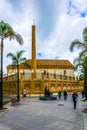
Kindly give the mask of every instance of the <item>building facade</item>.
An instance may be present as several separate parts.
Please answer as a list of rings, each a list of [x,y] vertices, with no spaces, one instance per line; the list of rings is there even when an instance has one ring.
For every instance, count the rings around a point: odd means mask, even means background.
[[[58,92],[59,90],[63,91],[65,89],[70,92],[74,90],[79,91],[81,91],[83,87],[83,82],[78,80],[78,76],[75,76],[74,73],[74,66],[69,60],[63,59],[65,60],[43,59],[37,59],[36,56],[36,42],[35,25],[33,25],[32,28],[32,49],[31,53],[32,55],[31,59],[29,59],[24,63],[20,64],[19,69],[20,89],[20,93],[22,93],[23,88],[26,87],[27,89],[27,93],[30,94],[40,94],[44,93],[44,88],[47,86],[50,90],[50,91],[54,92]],[[12,93],[16,93],[17,85],[17,67],[14,65],[10,65],[8,66],[7,67],[7,75],[4,76],[4,92],[6,92],[5,88],[6,89],[8,90],[10,94]],[[26,65],[27,63],[27,67]]]

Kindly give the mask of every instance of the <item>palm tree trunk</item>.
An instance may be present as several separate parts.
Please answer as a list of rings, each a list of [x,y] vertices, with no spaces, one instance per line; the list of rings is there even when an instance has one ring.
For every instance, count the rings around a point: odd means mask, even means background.
[[[85,100],[87,100],[87,62],[86,64],[85,72],[84,83],[84,88],[85,96]]]
[[[1,40],[1,51],[0,49],[1,53],[1,58],[0,56],[1,60],[0,58],[1,62],[1,67],[0,65],[1,69],[0,67],[1,71],[0,69],[1,73],[0,77],[1,75],[0,80],[0,109],[4,108],[3,107],[3,37]]]
[[[17,101],[21,100],[20,99],[19,88],[19,63],[17,66],[17,86],[18,84],[17,89]]]
[[[85,100],[87,100],[87,80],[85,80],[84,83],[84,88],[85,96]]]

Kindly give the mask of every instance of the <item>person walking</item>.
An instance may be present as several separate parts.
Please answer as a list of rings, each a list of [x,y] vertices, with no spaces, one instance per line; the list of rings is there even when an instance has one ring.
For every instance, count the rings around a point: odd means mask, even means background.
[[[24,86],[23,93],[23,97],[26,97],[27,91],[25,87]]]
[[[86,97],[85,96],[84,90],[82,90],[82,98]]]
[[[76,105],[78,100],[78,95],[75,91],[72,95],[74,107],[74,109],[76,109]]]
[[[58,91],[58,96],[60,100],[61,98],[61,91]]]
[[[68,99],[67,98],[67,91],[65,89],[63,93],[64,97],[64,100]]]

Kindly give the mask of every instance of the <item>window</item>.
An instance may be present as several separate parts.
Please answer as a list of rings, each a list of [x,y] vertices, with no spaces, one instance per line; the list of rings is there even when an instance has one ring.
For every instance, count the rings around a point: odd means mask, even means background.
[[[45,69],[44,71],[44,75],[46,75],[47,74]]]
[[[64,75],[66,75],[66,70],[64,70]]]

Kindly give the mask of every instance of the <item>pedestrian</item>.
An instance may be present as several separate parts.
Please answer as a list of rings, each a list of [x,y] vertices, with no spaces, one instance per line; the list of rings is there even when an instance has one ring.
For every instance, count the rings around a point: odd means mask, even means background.
[[[65,89],[63,93],[64,97],[64,100],[68,99],[67,98],[67,91]]]
[[[50,97],[51,93],[48,87],[47,92],[47,97]]]
[[[85,94],[84,95],[84,90],[82,90],[82,98],[84,98]]]
[[[23,97],[26,97],[27,92],[25,87],[24,86],[23,93]]]
[[[46,97],[47,95],[47,87],[45,87],[44,94]]]
[[[75,91],[72,95],[73,102],[74,106],[74,109],[76,109],[76,105],[78,100],[78,95]]]
[[[60,100],[61,98],[61,91],[58,91],[58,96]]]

